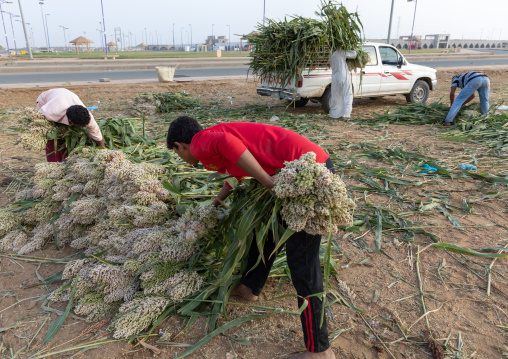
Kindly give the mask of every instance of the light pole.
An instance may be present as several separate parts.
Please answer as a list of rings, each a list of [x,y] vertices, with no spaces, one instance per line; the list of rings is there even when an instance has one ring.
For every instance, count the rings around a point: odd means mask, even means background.
[[[393,12],[394,4],[394,0],[392,0],[391,7],[390,15],[389,26],[387,40],[387,44],[390,44],[391,29],[392,23]]]
[[[148,45],[148,41],[147,30],[148,29],[144,28],[145,32],[145,37],[146,45]]]
[[[103,33],[102,26],[102,22],[99,22],[100,35],[101,45],[102,50],[104,51],[104,42],[102,36],[102,31]]]
[[[30,25],[30,23],[25,23],[22,9],[21,0],[18,0],[19,7],[20,11],[21,19],[25,36],[27,51],[29,55],[29,59],[33,61],[33,55],[31,49],[30,42],[34,43],[33,42],[33,34],[29,40],[30,34],[31,33],[27,33],[27,30],[26,25]],[[15,21],[19,21],[21,20],[17,20]]]
[[[173,23],[173,28],[172,32],[173,36],[173,45],[174,49],[172,50],[176,51],[175,36],[174,29],[175,31],[174,27],[175,29],[175,23]]]
[[[231,44],[230,31],[230,25],[227,25],[229,30],[229,34],[228,36],[229,40],[228,51],[231,51],[231,46],[230,48]]]
[[[214,35],[213,34],[214,24],[212,24],[212,47],[211,51],[213,51],[214,43]]]
[[[51,14],[45,14],[46,26],[47,35],[48,43],[48,52],[52,52],[50,50],[51,46],[50,45],[50,41],[48,25],[47,16]]]
[[[66,49],[66,44],[67,46],[66,37],[65,30],[69,29],[64,26],[60,25],[58,26],[61,27],[63,29],[64,39],[64,52]],[[98,30],[101,31],[101,36],[102,34],[102,30]]]
[[[408,0],[408,2],[410,2],[414,1],[415,3],[414,17],[413,20],[411,36],[410,40],[409,49],[409,53],[411,53],[412,42],[413,36],[414,26],[416,13],[417,5],[417,0]]]
[[[8,36],[6,30],[5,23],[3,15],[3,12],[1,8],[1,4],[4,3],[8,3],[4,0],[0,0],[0,12],[2,19],[4,31],[5,39],[6,40],[7,48],[10,57],[10,50],[8,42]]]
[[[266,0],[264,0],[263,13],[263,27],[265,24],[265,14],[266,4]]]
[[[190,49],[192,52],[192,26],[193,25],[189,24],[190,30]]]
[[[105,23],[104,16],[103,0],[101,0],[102,19],[102,20],[104,32],[104,45],[106,52],[106,56],[108,55],[107,38]]]
[[[183,29],[185,28],[181,27],[181,51],[183,51]]]
[[[15,53],[17,56],[17,47],[14,30],[12,18],[15,17],[19,17],[19,15],[16,15],[10,12],[4,11],[1,12],[8,14],[10,16],[11,28],[13,38],[15,49]]]
[[[43,14],[43,9],[42,5],[45,3],[42,1],[39,2],[39,3],[41,6],[41,13],[43,21],[43,31],[45,36],[46,44],[48,52],[49,52],[49,47],[47,35],[46,31],[44,31],[45,26],[46,28],[44,13]]]

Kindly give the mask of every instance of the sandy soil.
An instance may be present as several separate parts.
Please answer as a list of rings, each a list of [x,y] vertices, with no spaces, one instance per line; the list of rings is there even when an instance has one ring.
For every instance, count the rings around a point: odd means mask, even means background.
[[[337,337],[331,342],[336,358],[432,358],[424,332],[430,329],[436,339],[456,352],[449,358],[502,358],[508,351],[508,267],[506,259],[493,260],[468,257],[428,247],[428,239],[418,236],[412,245],[392,237],[384,237],[383,254],[377,254],[374,233],[368,231],[363,234],[341,234],[338,241],[341,251],[337,276],[331,282],[348,302],[363,310],[363,315],[339,303],[331,305],[329,331]],[[51,344],[41,344],[50,323],[58,316],[34,300],[56,288],[56,284],[41,286],[39,278],[47,278],[63,268],[53,258],[64,258],[73,254],[68,248],[57,252],[52,246],[33,254],[33,260],[0,253],[0,358],[28,357],[46,348],[55,348],[51,352],[70,347],[78,342],[66,343],[77,336],[90,325],[77,318],[69,317]],[[474,213],[457,210],[454,214],[463,226],[464,231],[455,227],[437,211],[425,217],[411,219],[422,224],[442,241],[472,248],[502,247],[508,243],[506,186],[491,187],[476,181],[457,178],[453,179],[427,179],[421,187],[410,187],[405,194],[410,197],[446,196],[451,204],[461,207],[464,198],[475,208]],[[370,127],[353,120],[348,123],[315,119],[330,132],[324,142],[330,146],[337,145],[337,151],[346,155],[349,150],[338,143],[371,143],[381,147],[403,146],[407,150],[434,157],[454,168],[475,158],[479,161],[479,172],[495,173],[508,170],[508,157],[490,157],[485,148],[477,144],[442,140],[447,130],[435,125]],[[163,84],[155,83],[143,84],[69,87],[89,106],[100,105],[95,117],[129,117],[136,92],[185,91],[206,101],[224,99],[224,106],[240,107],[246,104],[280,104],[278,100],[255,96],[255,81],[235,80]],[[277,315],[238,326],[215,338],[188,358],[285,358],[304,349],[299,318],[289,315]],[[32,105],[43,88],[0,90],[0,131],[1,187],[0,204],[7,204],[17,186],[28,180],[34,164],[44,159],[14,146],[16,134],[8,130],[13,115],[6,112]],[[203,337],[205,330],[204,319],[185,331],[183,318],[175,316],[160,324],[160,330],[172,332],[171,344],[158,343],[155,336],[147,341],[163,351],[158,357],[173,358],[185,351],[185,345],[194,343]],[[82,353],[75,351],[56,355],[52,357],[111,358],[148,358],[154,356],[152,350],[120,340]],[[278,293],[279,280],[270,279],[258,305],[297,311],[295,298],[269,301],[273,297],[294,292],[289,281],[285,281]],[[355,100],[353,117],[369,117],[374,112],[386,111],[389,106],[406,103],[403,96],[392,96],[375,100],[363,99]],[[508,100],[508,73],[506,69],[485,70],[491,79],[491,102]],[[438,87],[428,101],[447,100],[450,80],[456,70],[438,72]],[[254,312],[250,307],[230,305],[223,323]],[[311,104],[303,108],[287,110],[310,117],[322,111],[319,104]],[[386,197],[373,195],[368,198],[370,203],[391,206],[391,200]],[[492,273],[491,294],[486,294],[489,265]],[[112,338],[105,325],[96,335]],[[377,168],[384,164],[366,159],[365,163]],[[421,290],[428,315],[423,317]],[[65,311],[65,305],[54,303],[53,308]],[[354,196],[363,198],[363,192],[355,191]],[[351,177],[352,186],[360,183]],[[273,112],[284,110],[278,107]]]

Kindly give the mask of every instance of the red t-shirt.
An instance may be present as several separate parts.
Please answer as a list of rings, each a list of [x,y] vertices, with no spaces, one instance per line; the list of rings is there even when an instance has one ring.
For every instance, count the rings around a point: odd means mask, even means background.
[[[215,125],[199,132],[193,138],[190,145],[191,154],[203,164],[206,169],[228,174],[240,179],[248,175],[236,165],[241,155],[248,149],[268,175],[274,175],[277,169],[284,168],[284,161],[292,161],[299,158],[304,154],[310,152],[317,153],[316,162],[325,163],[329,156],[323,149],[306,138],[290,130],[274,126],[255,123],[235,122]]]

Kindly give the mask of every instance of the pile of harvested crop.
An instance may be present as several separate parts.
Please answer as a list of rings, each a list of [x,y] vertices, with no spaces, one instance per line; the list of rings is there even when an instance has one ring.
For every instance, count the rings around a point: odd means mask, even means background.
[[[182,110],[199,108],[201,104],[199,100],[191,96],[185,91],[180,92],[168,91],[169,92],[157,93],[138,93],[135,99],[133,109],[135,114],[140,114],[145,116],[160,113],[166,113],[177,110]]]
[[[139,164],[130,162],[122,151],[84,149],[70,156],[66,163],[44,163],[37,165],[33,189],[18,193],[17,205],[0,211],[0,250],[25,254],[41,248],[50,240],[54,240],[57,246],[68,244],[72,247],[83,251],[84,258],[68,262],[61,277],[68,281],[48,298],[53,301],[73,301],[76,314],[87,316],[87,320],[96,321],[110,314],[117,314],[113,324],[115,338],[123,338],[140,332],[149,326],[170,304],[179,302],[199,289],[203,282],[202,276],[196,272],[188,269],[188,260],[197,250],[196,242],[181,239],[192,239],[217,225],[220,212],[212,206],[189,208],[180,220],[165,202],[169,194],[158,179],[158,175],[166,171],[163,167],[145,163]]]

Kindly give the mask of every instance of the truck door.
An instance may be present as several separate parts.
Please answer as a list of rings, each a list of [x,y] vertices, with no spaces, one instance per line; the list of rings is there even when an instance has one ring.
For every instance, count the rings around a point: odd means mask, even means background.
[[[384,46],[380,46],[379,49],[381,59],[383,76],[381,79],[381,91],[384,93],[406,93],[410,90],[411,82],[411,75],[398,68],[399,61],[403,61],[402,56],[392,47]]]
[[[361,75],[359,69],[352,73],[354,92],[354,97],[370,96],[375,95],[380,91],[381,77],[382,73],[375,46],[362,46],[361,49],[369,55],[370,60],[361,71]]]

